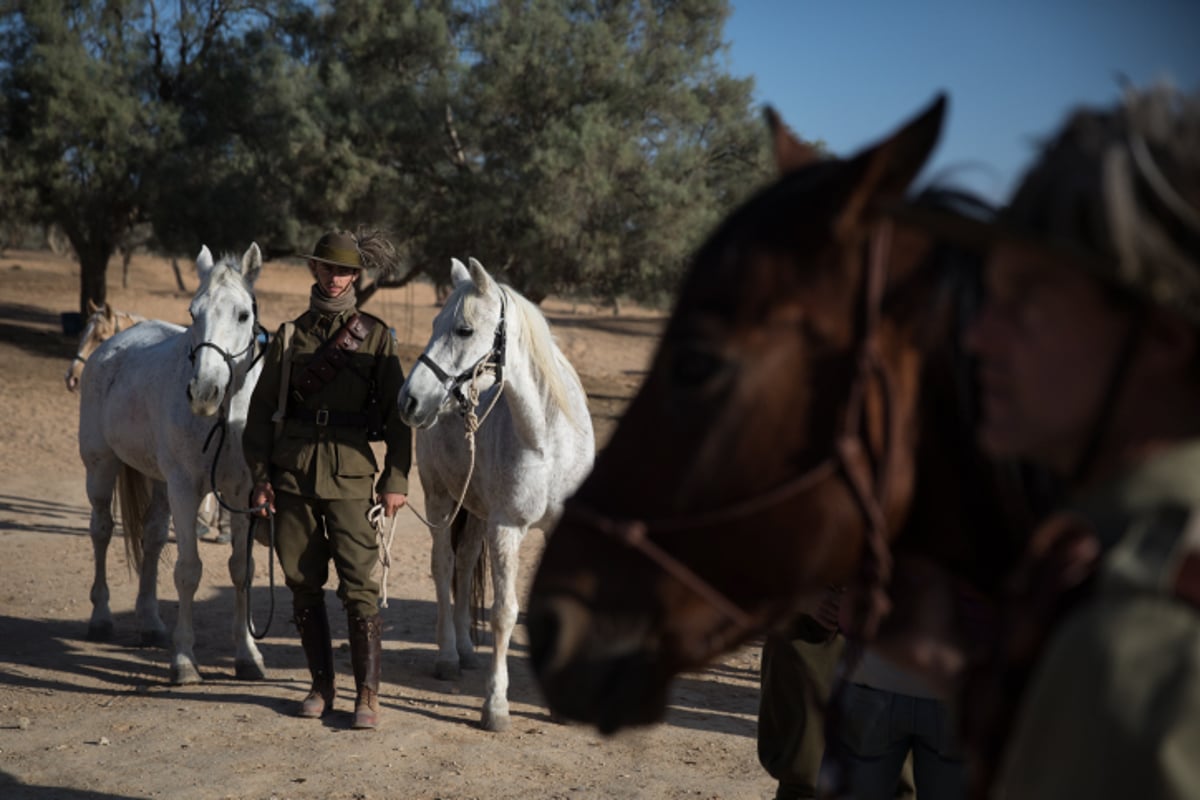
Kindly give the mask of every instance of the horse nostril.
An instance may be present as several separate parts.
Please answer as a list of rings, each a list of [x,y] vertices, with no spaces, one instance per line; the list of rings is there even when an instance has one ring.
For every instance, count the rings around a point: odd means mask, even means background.
[[[416,398],[410,395],[410,396],[406,398],[403,408],[404,415],[410,418],[414,416],[417,409],[417,402]]]
[[[186,396],[189,401],[193,401],[193,396],[191,384],[189,383],[186,387]]]

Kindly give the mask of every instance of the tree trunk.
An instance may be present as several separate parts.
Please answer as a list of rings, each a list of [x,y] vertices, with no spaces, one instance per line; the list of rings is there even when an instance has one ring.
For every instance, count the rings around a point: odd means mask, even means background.
[[[86,320],[89,299],[98,306],[102,308],[107,298],[106,276],[108,263],[111,251],[103,254],[95,250],[87,249],[79,253],[81,274],[80,311]]]
[[[177,287],[180,293],[186,294],[188,291],[183,279],[179,264],[178,259],[173,257],[171,263]]]

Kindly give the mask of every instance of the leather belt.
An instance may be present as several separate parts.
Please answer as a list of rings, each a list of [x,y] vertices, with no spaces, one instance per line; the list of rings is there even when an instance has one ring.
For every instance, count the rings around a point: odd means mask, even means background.
[[[360,412],[346,412],[324,409],[313,410],[301,407],[290,409],[287,414],[287,418],[321,427],[342,427],[365,428],[367,424],[367,415]]]

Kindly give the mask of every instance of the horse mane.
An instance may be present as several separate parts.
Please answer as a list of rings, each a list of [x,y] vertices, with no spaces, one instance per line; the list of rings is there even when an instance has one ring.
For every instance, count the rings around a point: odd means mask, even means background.
[[[732,243],[750,240],[769,249],[791,250],[794,246],[798,226],[794,215],[798,204],[809,202],[814,194],[814,187],[838,172],[846,162],[828,157],[790,172],[761,188],[729,215],[713,232],[697,252],[693,260],[697,264],[707,261],[713,248],[723,249]],[[839,206],[839,202],[829,202],[813,209],[814,213],[830,213]],[[714,261],[731,265],[738,260],[719,258]]]
[[[496,281],[496,285],[505,298],[510,315],[517,317],[518,342],[529,355],[532,374],[540,392],[547,401],[548,408],[560,410],[574,425],[580,425],[568,402],[567,386],[563,379],[568,375],[582,388],[576,371],[557,346],[554,336],[544,315],[538,307],[507,284]],[[477,290],[468,292],[464,299],[463,311],[465,319],[472,320],[472,304],[468,301],[473,297],[479,297]]]

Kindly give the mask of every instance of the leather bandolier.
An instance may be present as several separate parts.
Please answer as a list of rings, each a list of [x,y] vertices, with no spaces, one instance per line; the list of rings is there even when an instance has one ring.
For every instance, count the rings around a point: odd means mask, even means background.
[[[317,351],[301,373],[293,381],[290,388],[297,400],[306,399],[327,385],[350,364],[353,354],[357,352],[376,325],[375,319],[355,313]],[[366,409],[360,412],[313,410],[297,405],[287,410],[285,417],[307,423],[366,429],[369,441],[380,441],[383,437],[383,425],[376,384],[373,378],[364,378],[370,385]]]

